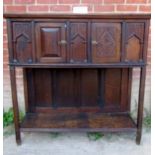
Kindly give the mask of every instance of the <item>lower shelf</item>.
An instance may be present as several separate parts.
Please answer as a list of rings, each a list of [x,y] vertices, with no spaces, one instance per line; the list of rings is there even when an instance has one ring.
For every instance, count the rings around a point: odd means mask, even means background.
[[[115,114],[91,113],[67,114],[62,114],[64,113],[58,114],[53,114],[33,113],[29,113],[28,115],[27,113],[20,127],[22,132],[23,131],[49,131],[57,132],[72,131],[76,131],[95,132],[101,132],[101,131],[106,132],[110,132],[129,131],[136,131],[136,125],[129,115],[125,114]]]

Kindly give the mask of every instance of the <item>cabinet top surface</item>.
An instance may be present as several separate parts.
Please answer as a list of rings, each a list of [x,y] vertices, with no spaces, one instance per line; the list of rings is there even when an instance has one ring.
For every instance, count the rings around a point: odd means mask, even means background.
[[[151,14],[111,14],[113,13],[109,14],[94,14],[90,13],[86,14],[76,14],[72,13],[68,14],[61,14],[63,13],[55,14],[57,13],[53,14],[32,14],[28,13],[22,14],[16,13],[18,14],[6,13],[2,16],[5,18],[84,18],[86,19],[93,18],[110,19],[149,19],[151,18]]]

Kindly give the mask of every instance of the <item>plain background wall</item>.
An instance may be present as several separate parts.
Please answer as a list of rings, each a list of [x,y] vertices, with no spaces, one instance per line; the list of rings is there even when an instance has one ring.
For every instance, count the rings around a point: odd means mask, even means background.
[[[74,6],[87,6],[90,13],[150,13],[151,11],[151,1],[149,0],[4,0],[4,13],[72,13],[72,11]],[[10,85],[9,69],[8,64],[8,56],[7,33],[7,28],[5,19],[4,18],[3,27],[3,74],[3,92],[4,90],[3,100],[4,108],[5,110],[12,106],[11,94]],[[148,47],[147,61],[148,59],[147,73],[145,91],[144,114],[149,114],[151,110],[151,74],[151,33],[150,35],[151,29],[151,25],[150,27]],[[135,113],[137,105],[138,90],[139,78],[139,71],[138,69],[134,69],[132,89],[132,98],[131,100],[132,104],[131,109],[132,107],[132,112]],[[21,69],[17,69],[17,81],[18,97],[20,106],[22,109],[24,104],[23,90],[22,71]]]

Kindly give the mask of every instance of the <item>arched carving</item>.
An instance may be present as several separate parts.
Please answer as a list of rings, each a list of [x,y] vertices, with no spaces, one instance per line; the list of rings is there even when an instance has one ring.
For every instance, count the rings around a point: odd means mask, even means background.
[[[92,24],[92,58],[93,62],[101,63],[106,62],[119,62],[120,60],[120,55],[121,37],[121,24],[119,23],[96,23],[96,22]]]
[[[128,60],[137,61],[135,60],[139,59],[140,53],[140,39],[135,35],[133,35],[133,36],[129,38],[126,50],[127,51],[126,54],[126,59]]]
[[[16,47],[18,51],[24,51],[28,44],[29,42],[30,44],[30,42],[29,38],[26,34],[22,33],[17,36],[15,41],[14,42],[16,43]]]
[[[13,22],[13,36],[12,40],[14,49],[14,60],[16,60],[20,62],[28,62],[32,61],[32,34],[31,23],[29,22]]]
[[[97,52],[97,56],[110,56],[114,55],[115,51],[115,41],[112,35],[109,31],[104,31],[104,33],[101,33],[103,34],[99,37],[98,41]]]
[[[126,26],[126,52],[125,61],[138,61],[142,59],[142,52],[144,41],[144,23],[127,23]]]
[[[71,23],[71,27],[70,40],[71,45],[70,58],[70,62],[87,62],[87,38],[88,40],[87,33],[87,23]]]

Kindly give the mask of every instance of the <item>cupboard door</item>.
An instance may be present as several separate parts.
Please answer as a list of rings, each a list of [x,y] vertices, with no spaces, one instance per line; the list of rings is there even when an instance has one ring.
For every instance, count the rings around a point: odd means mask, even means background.
[[[36,26],[36,38],[37,56],[37,60],[38,62],[49,63],[54,63],[65,62],[66,60],[66,44],[67,46],[66,37],[66,24],[64,23],[38,23]]]
[[[29,22],[13,22],[12,25],[12,45],[13,49],[11,50],[14,51],[10,54],[12,55],[11,58],[14,63],[32,63],[32,30],[31,23]]]
[[[120,60],[120,55],[121,37],[121,24],[119,23],[97,23],[97,22],[92,24],[92,43],[91,41],[92,47],[92,59],[93,63],[97,63],[114,62],[119,62]]]
[[[87,58],[88,50],[87,51],[88,45],[88,23],[84,22],[71,22],[70,27],[70,48],[69,61],[72,63],[85,63],[87,62]]]
[[[126,23],[126,46],[125,61],[133,61],[131,62],[141,61],[143,56],[142,57],[143,53],[144,39],[144,23]]]

